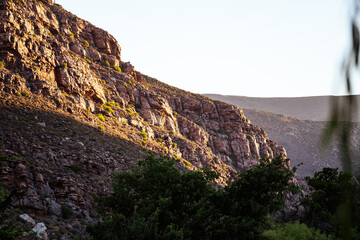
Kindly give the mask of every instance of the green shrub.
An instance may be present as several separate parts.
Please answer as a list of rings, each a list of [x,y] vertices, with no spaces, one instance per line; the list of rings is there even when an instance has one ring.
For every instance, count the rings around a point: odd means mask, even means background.
[[[100,120],[104,122],[105,122],[105,119],[103,115],[101,114],[97,114],[97,115],[99,119]]]
[[[0,212],[0,239],[13,240],[22,239],[21,236],[23,232],[23,230],[20,226],[16,224],[15,219],[16,221],[14,214],[13,214],[6,212],[6,208],[10,207],[8,202],[6,201],[9,196],[9,193],[6,188],[6,185],[1,182],[0,183],[0,207],[1,205]]]
[[[0,153],[0,164],[2,164],[2,162],[8,160],[9,157],[6,155],[2,153]]]
[[[68,67],[67,64],[68,63],[62,63],[61,67],[66,69]]]
[[[109,62],[105,60],[103,63],[104,66],[110,67],[110,63]]]
[[[104,127],[102,126],[98,126],[97,128],[102,131],[104,131]]]
[[[119,104],[120,103],[114,102],[107,102],[106,105],[110,107],[120,107]]]
[[[275,229],[267,230],[263,233],[263,235],[266,239],[271,240],[332,240],[335,239],[331,236],[325,236],[327,235],[321,233],[320,231],[313,228],[308,228],[305,224],[301,224],[297,222],[293,223],[289,223],[281,224],[276,226]]]
[[[121,68],[118,66],[113,66],[113,70],[114,69],[119,72],[122,72]]]
[[[100,221],[96,224],[87,227],[87,230],[94,239],[172,239],[176,240],[185,239],[208,239],[204,226],[212,220],[208,219],[204,225],[200,219],[208,208],[201,208],[206,206],[206,202],[201,200],[206,198],[216,191],[209,185],[208,185],[203,172],[195,172],[190,171],[182,173],[172,165],[176,162],[167,158],[156,158],[152,155],[148,155],[146,159],[139,162],[133,172],[125,173],[119,173],[115,176],[116,180],[113,186],[113,193],[109,196],[98,199],[100,206],[104,221]]]
[[[313,177],[305,177],[305,179],[312,192],[301,200],[304,207],[303,221],[308,224],[317,228],[324,232],[346,239],[358,239],[360,235],[359,231],[360,227],[360,186],[358,182],[352,174],[340,171],[336,168],[331,168],[325,167],[320,171],[315,173]],[[357,234],[357,236],[343,236],[348,235]],[[346,224],[344,222],[346,218]]]
[[[49,29],[48,34],[49,34],[51,38],[55,39],[55,37],[51,32]]]
[[[88,47],[89,45],[89,43],[86,39],[85,41],[84,39],[83,44]]]
[[[4,68],[5,66],[4,62],[2,61],[0,61],[0,68]]]
[[[193,165],[189,162],[190,161],[185,160],[184,161],[185,165],[189,167]]]
[[[102,108],[112,114],[114,114],[114,113],[113,109],[109,106],[104,104],[103,106],[102,104]]]
[[[79,163],[75,163],[70,166],[71,170],[75,172],[76,173],[80,173],[83,169],[82,165],[78,164]]]
[[[125,109],[131,116],[133,113],[133,111],[131,109],[127,108]]]
[[[76,35],[72,32],[70,32],[68,36],[71,38],[74,38],[75,36]]]
[[[21,92],[21,95],[27,98],[29,97],[29,93],[27,92]]]
[[[91,64],[91,60],[87,58],[86,59],[87,63]]]
[[[66,205],[61,205],[61,212],[63,219],[67,219],[71,218],[74,214],[74,213],[71,207]]]
[[[148,137],[146,132],[142,130],[140,132],[139,130],[139,135],[142,137],[144,142],[148,141],[147,140],[147,136]]]

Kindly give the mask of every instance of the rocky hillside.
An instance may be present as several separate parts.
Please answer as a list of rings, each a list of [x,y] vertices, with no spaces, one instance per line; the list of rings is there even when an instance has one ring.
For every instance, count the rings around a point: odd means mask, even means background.
[[[19,207],[38,221],[44,221],[51,237],[72,238],[83,233],[85,225],[96,218],[92,213],[94,205],[92,194],[103,195],[109,192],[113,172],[129,170],[134,163],[143,158],[148,150],[177,159],[179,168],[187,169],[210,168],[220,175],[218,184],[226,185],[243,169],[253,166],[262,155],[271,158],[277,155],[286,156],[286,150],[268,138],[264,130],[250,123],[240,108],[168,86],[135,70],[131,63],[121,61],[121,49],[117,42],[109,33],[77,17],[51,1],[21,0],[2,0],[0,4],[0,137],[1,182],[6,183],[11,193],[9,200],[12,207]]]

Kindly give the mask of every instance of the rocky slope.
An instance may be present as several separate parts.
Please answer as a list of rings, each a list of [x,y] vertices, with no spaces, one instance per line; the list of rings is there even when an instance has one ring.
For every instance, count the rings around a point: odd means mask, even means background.
[[[279,155],[286,158],[286,150],[268,138],[264,130],[250,123],[240,108],[168,86],[135,70],[131,63],[121,61],[121,49],[116,40],[108,33],[73,15],[51,1],[19,0],[5,0],[0,2],[0,125],[1,181],[6,183],[9,189],[13,189],[10,200],[13,207],[21,207],[39,221],[45,221],[50,236],[72,238],[83,233],[85,224],[94,220],[92,194],[104,195],[108,192],[114,171],[128,171],[137,160],[143,158],[147,150],[178,159],[179,167],[185,169],[210,168],[220,175],[218,184],[227,184],[236,176],[236,172],[254,165],[261,156],[272,157]],[[64,208],[73,213],[71,220],[64,220]]]

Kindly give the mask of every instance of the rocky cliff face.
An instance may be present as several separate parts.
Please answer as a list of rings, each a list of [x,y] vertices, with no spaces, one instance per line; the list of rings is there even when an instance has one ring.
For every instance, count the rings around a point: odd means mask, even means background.
[[[218,184],[227,184],[236,176],[236,172],[254,165],[262,155],[271,158],[277,155],[286,156],[286,150],[269,139],[264,131],[250,122],[238,107],[168,86],[135,70],[131,63],[121,61],[121,49],[116,40],[110,34],[75,16],[49,1],[2,0],[0,4],[0,75],[1,143],[0,152],[4,155],[1,179],[11,187],[20,189],[22,193],[12,196],[12,205],[23,206],[30,212],[46,216],[61,216],[61,205],[66,204],[81,216],[91,219],[89,212],[93,205],[91,193],[104,194],[108,191],[113,171],[125,171],[149,150],[178,159],[179,167],[190,169],[209,167],[220,175]]]

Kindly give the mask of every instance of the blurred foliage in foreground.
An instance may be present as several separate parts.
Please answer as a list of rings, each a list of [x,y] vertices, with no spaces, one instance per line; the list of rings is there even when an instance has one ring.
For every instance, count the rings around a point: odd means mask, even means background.
[[[356,100],[353,94],[354,76],[359,70],[360,42],[359,20],[360,12],[360,0],[352,0],[352,6],[350,10],[351,41],[350,48],[344,59],[342,67],[343,84],[346,88],[347,93],[343,101],[339,101],[339,98],[334,98],[331,104],[332,112],[330,116],[328,125],[323,136],[323,142],[327,146],[333,137],[337,137],[340,143],[342,156],[342,168],[344,172],[351,173],[358,171],[358,169],[353,169],[354,161],[359,161],[359,159],[353,159],[350,147],[352,123],[354,114],[357,110]],[[338,209],[336,214],[331,215],[332,220],[340,231],[340,238],[346,240],[354,239],[353,225],[355,226],[359,223],[354,221],[353,213],[357,211],[352,201],[353,191],[350,181],[340,181],[343,197],[341,207]],[[341,177],[344,178],[345,174]],[[358,166],[360,164],[354,164]],[[334,226],[334,223],[330,225]]]

